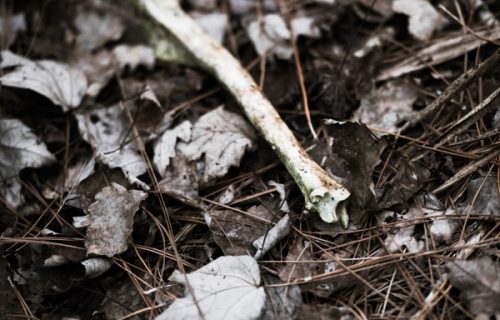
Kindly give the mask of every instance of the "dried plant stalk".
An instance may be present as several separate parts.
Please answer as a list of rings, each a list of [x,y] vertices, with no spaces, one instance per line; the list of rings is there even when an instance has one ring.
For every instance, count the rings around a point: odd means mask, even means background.
[[[247,117],[277,154],[299,187],[305,199],[306,209],[318,212],[323,221],[331,223],[337,222],[346,228],[348,221],[348,215],[343,201],[350,197],[350,192],[340,183],[330,176],[316,163],[306,153],[270,102],[262,93],[250,75],[230,53],[201,29],[194,20],[179,7],[177,0],[139,0],[140,3],[153,18],[167,29],[170,35],[174,37],[189,53],[196,63],[218,79],[238,101]]]

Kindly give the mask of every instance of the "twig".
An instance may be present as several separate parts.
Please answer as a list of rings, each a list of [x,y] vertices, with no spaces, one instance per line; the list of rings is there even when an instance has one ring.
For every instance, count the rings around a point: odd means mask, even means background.
[[[498,105],[491,103],[496,99],[500,93],[500,88],[497,88],[486,98],[478,105],[469,112],[459,120],[454,123],[451,127],[446,130],[441,137],[439,137],[435,143],[435,147],[439,147],[448,142],[454,137],[463,132],[467,129],[475,122],[487,113],[497,108]]]
[[[166,28],[170,35],[174,37],[193,58],[197,64],[209,72],[221,82],[235,98],[242,108],[247,117],[277,154],[299,187],[305,199],[306,209],[318,212],[323,220],[330,223],[337,222],[345,228],[348,223],[348,215],[343,201],[349,197],[350,193],[344,186],[330,176],[316,163],[309,157],[275,109],[262,93],[250,75],[230,53],[218,43],[211,38],[198,26],[196,22],[181,9],[176,0],[138,0],[150,15]]]
[[[463,167],[458,171],[457,171],[455,175],[449,179],[444,183],[432,191],[432,193],[436,194],[441,192],[450,187],[465,177],[473,173],[499,155],[499,150],[495,150],[495,151],[488,155],[483,158],[473,162]]]
[[[433,147],[438,148],[442,146],[453,138],[467,129],[475,122],[480,118],[493,109],[498,105],[491,103],[496,99],[500,93],[500,88],[498,88],[494,91],[477,106],[475,107],[469,112],[459,120],[455,122],[452,126],[435,141]],[[421,153],[412,159],[413,162],[422,158],[428,154],[428,151]]]
[[[500,49],[497,49],[493,54],[480,64],[470,69],[464,73],[447,87],[443,93],[430,104],[420,111],[402,127],[400,131],[403,132],[412,127],[421,121],[448,102],[453,96],[461,91],[469,85],[472,81],[481,76],[486,72],[493,69],[500,60]]]
[[[285,19],[287,27],[290,33],[291,43],[296,69],[297,76],[299,83],[302,98],[303,108],[307,123],[309,129],[315,141],[319,139],[313,126],[310,113],[309,102],[303,74],[301,61],[299,52],[297,46],[297,40],[292,27],[291,23],[290,12],[286,6],[286,1],[279,1],[280,10]]]

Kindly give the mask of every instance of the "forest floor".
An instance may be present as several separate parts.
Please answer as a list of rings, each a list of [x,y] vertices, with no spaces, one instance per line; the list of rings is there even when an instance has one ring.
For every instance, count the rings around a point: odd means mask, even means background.
[[[184,0],[181,7],[245,67],[308,153],[322,168],[351,192],[344,204],[350,218],[347,228],[322,221],[316,212],[305,210],[304,197],[278,156],[246,118],[233,96],[205,69],[160,59],[159,44],[151,35],[162,28],[131,1],[0,0],[0,299],[0,319],[487,319],[500,318],[500,111],[497,97],[500,91],[500,1],[489,0]]]

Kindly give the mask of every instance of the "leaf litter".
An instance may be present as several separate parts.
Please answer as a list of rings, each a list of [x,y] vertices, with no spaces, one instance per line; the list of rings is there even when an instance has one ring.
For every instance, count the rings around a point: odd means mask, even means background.
[[[176,311],[186,312],[188,318],[200,318],[192,293],[205,316],[230,314],[231,297],[241,307],[240,318],[289,319],[316,316],[320,318],[449,318],[486,317],[496,314],[498,259],[496,254],[499,205],[496,150],[498,117],[491,111],[444,146],[437,145],[440,135],[498,86],[497,73],[480,73],[481,80],[468,84],[425,116],[420,116],[455,78],[496,52],[493,43],[500,36],[495,18],[500,8],[494,1],[479,1],[472,6],[462,3],[394,0],[312,1],[307,3],[284,3],[231,0],[226,3],[214,1],[184,1],[184,8],[248,67],[312,157],[333,175],[348,183],[352,196],[346,204],[352,218],[347,230],[328,225],[303,211],[303,201],[293,181],[224,92],[202,70],[156,61],[153,45],[140,30],[140,19],[126,2],[71,4],[53,1],[44,8],[15,3],[0,21],[3,47],[1,67],[0,143],[1,177],[0,253],[2,312],[44,319],[62,318],[181,317]],[[320,138],[313,142],[305,126],[291,36],[283,13],[288,11],[314,123]],[[468,17],[466,29],[436,9],[440,5],[457,17]],[[458,183],[452,179],[458,168],[474,168]],[[451,187],[435,195],[431,191],[450,181]],[[480,168],[473,165],[488,156],[490,160]],[[30,304],[20,307],[19,296]],[[176,269],[185,269],[188,279],[182,275]],[[49,11],[52,19],[42,19]]]
[[[134,216],[138,209],[141,201],[147,198],[147,194],[145,192],[134,190],[129,191],[121,185],[114,183],[112,186],[106,187],[95,196],[96,201],[88,207],[88,220],[85,239],[85,244],[88,254],[103,255],[111,257],[127,250],[127,243],[133,228]]]
[[[25,89],[32,90],[50,99],[53,103],[62,107],[64,111],[76,108],[80,105],[87,89],[87,80],[84,74],[78,69],[73,68],[65,64],[49,60],[44,60],[35,62],[17,55],[9,51],[1,51],[2,62],[0,64],[0,69],[15,68],[11,71],[0,78],[1,85]]]
[[[15,208],[24,204],[24,198],[21,191],[21,181],[19,178],[20,171],[26,168],[38,168],[54,162],[56,157],[48,150],[46,145],[34,134],[30,128],[17,119],[0,119],[0,159],[1,193],[7,204]]]
[[[181,284],[190,285],[191,289],[185,291],[186,296],[182,298],[177,298],[156,320],[182,319],[190,319],[199,318],[201,313],[204,319],[257,319],[264,305],[266,296],[263,288],[259,286],[261,281],[258,265],[254,259],[248,256],[224,256],[217,259],[197,270],[185,275],[175,270],[168,280]]]

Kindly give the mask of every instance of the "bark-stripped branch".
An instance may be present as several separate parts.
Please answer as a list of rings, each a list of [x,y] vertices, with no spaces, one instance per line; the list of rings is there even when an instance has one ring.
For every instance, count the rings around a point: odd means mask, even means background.
[[[329,175],[316,163],[309,157],[275,109],[262,93],[250,75],[230,53],[201,29],[194,20],[179,7],[177,0],[138,0],[151,16],[167,29],[167,30],[190,55],[196,64],[200,66],[217,78],[238,101],[247,117],[277,154],[299,187],[305,199],[306,209],[318,212],[323,220],[330,223],[337,222],[346,228],[348,222],[348,217],[345,206],[342,202],[348,198],[350,193],[345,187]]]

